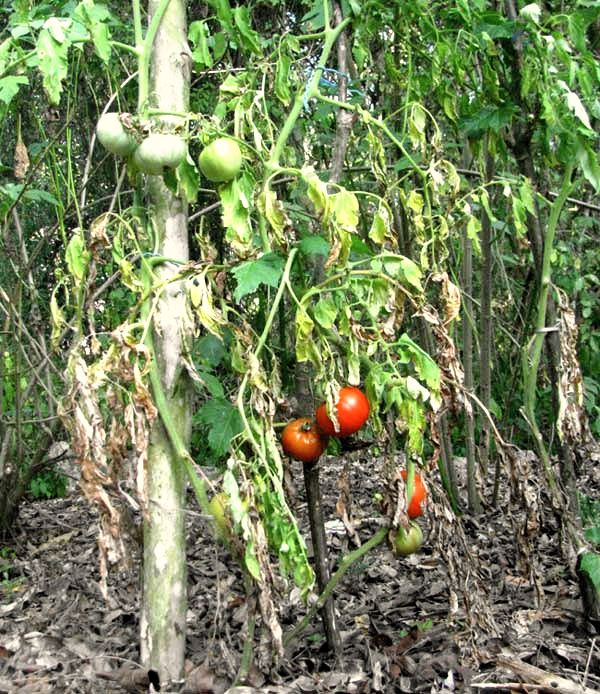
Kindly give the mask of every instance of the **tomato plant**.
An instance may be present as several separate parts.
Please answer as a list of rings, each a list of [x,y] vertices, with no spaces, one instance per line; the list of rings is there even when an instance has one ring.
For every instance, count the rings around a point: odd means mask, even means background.
[[[419,525],[415,522],[411,522],[408,530],[402,527],[399,528],[394,542],[394,549],[395,553],[404,556],[411,554],[419,550],[423,542],[423,534]]]
[[[407,510],[409,518],[415,518],[423,514],[422,504],[425,500],[427,496],[427,490],[419,473],[414,474],[413,492]],[[407,478],[407,471],[402,469],[401,474],[405,482]]]
[[[338,399],[335,404],[337,417],[340,429],[336,429],[334,422],[329,417],[326,404],[322,403],[317,409],[316,414],[317,427],[325,434],[340,437],[348,436],[359,430],[365,423],[369,415],[369,403],[367,398],[361,390],[352,386],[347,386],[340,389]]]
[[[286,454],[295,459],[305,462],[311,462],[319,458],[327,444],[326,438],[321,435],[316,427],[313,419],[309,417],[301,417],[287,424],[282,435],[282,446]]]
[[[204,148],[199,157],[198,161],[200,170],[207,179],[213,182],[224,182],[229,181],[236,177],[240,170],[242,162],[241,152],[237,143],[233,140],[229,138],[219,138]]]

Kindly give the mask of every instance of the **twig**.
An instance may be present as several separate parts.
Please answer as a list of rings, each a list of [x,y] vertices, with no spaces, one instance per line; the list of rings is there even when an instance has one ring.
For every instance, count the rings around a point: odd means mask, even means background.
[[[497,665],[510,669],[515,673],[531,681],[531,683],[521,683],[519,686],[524,689],[532,687],[543,692],[554,692],[560,694],[599,694],[598,690],[591,689],[573,681],[546,671],[523,661],[519,659],[503,656],[499,656],[497,660]],[[509,686],[504,683],[503,688]],[[486,686],[480,683],[479,687]]]

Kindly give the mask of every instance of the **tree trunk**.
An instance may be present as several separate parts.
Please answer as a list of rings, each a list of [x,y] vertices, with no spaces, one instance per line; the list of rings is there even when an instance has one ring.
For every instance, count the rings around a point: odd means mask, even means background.
[[[491,307],[492,292],[492,222],[484,208],[482,215],[481,224],[481,262],[480,317],[480,349],[479,358],[480,364],[479,397],[484,407],[489,410],[491,405],[492,375],[491,369],[492,359],[493,319]],[[489,467],[491,440],[490,422],[486,416],[482,415],[480,419],[481,434],[478,449],[480,462],[483,473],[487,475]],[[494,170],[494,158],[488,149],[493,136],[489,132],[486,139],[485,168],[485,180],[486,184],[492,181]]]
[[[149,513],[144,529],[143,593],[140,624],[141,659],[144,666],[158,671],[162,681],[177,681],[182,677],[184,663],[187,598],[187,579],[185,545],[185,499],[186,477],[162,419],[158,417],[151,433],[148,461],[148,483]],[[185,294],[181,282],[172,282],[161,294],[153,316],[153,335],[154,355],[170,416],[170,424],[176,427],[179,438],[188,446],[191,434],[190,384],[180,366],[184,334]],[[190,77],[189,73],[185,0],[171,0],[155,39],[152,56],[150,79],[150,104],[165,112],[185,113],[188,109]],[[148,218],[157,242],[157,254],[186,263],[189,257],[187,226],[187,206],[184,200],[169,191],[160,176],[149,176],[147,185]],[[173,262],[155,266],[158,275],[165,281],[179,269]],[[167,130],[177,124],[177,117],[162,117],[161,128]],[[160,5],[158,0],[149,0],[149,20]]]
[[[473,327],[474,321],[472,291],[473,256],[472,243],[465,228],[463,235],[463,296],[462,300],[463,306],[463,352],[464,386],[469,393],[473,392],[474,379],[473,374]],[[467,398],[465,405],[465,432],[467,471],[468,506],[470,511],[474,513],[481,513],[481,503],[476,481],[476,454],[474,416],[471,399]]]

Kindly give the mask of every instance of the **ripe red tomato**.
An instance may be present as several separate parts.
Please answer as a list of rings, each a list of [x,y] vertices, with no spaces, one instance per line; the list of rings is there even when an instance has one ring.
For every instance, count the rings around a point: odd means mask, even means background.
[[[348,436],[359,430],[365,423],[369,415],[369,401],[361,390],[352,386],[347,386],[340,389],[338,399],[335,405],[340,429],[336,431],[334,423],[328,415],[326,404],[322,403],[317,409],[316,414],[317,427],[325,434],[340,437]]]
[[[286,454],[295,459],[305,462],[311,462],[319,458],[319,457],[325,449],[327,444],[326,438],[322,437],[316,427],[313,419],[308,417],[302,417],[287,424],[282,435],[282,446]]]
[[[422,504],[425,500],[427,496],[427,490],[419,473],[414,474],[413,493],[408,506],[407,511],[409,518],[415,518],[423,514]],[[405,482],[407,478],[407,471],[402,469],[401,474]]]

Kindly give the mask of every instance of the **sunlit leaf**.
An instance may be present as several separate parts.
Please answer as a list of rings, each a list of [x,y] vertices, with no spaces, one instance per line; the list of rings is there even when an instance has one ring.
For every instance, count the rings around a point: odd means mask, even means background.
[[[90,33],[94,46],[96,52],[103,62],[108,63],[111,54],[110,33],[108,22],[112,20],[112,16],[108,9],[102,4],[95,4],[93,0],[82,0],[76,9],[75,14],[79,18]]]
[[[66,39],[63,28],[57,18],[50,18],[39,33],[36,49],[39,59],[39,67],[43,76],[43,85],[51,104],[57,105],[60,101],[64,81],[68,73],[68,52],[70,44]]]
[[[389,233],[389,214],[387,208],[381,205],[380,205],[373,217],[371,227],[368,235],[371,240],[379,245],[383,244],[386,237]]]
[[[519,12],[520,16],[531,20],[538,25],[541,15],[541,11],[540,6],[536,3],[531,3],[521,8]]]
[[[86,247],[85,238],[81,229],[77,229],[73,234],[68,244],[66,251],[66,261],[70,273],[79,283],[85,278],[91,255],[90,251]]]
[[[29,84],[29,81],[27,77],[23,75],[10,75],[0,79],[0,101],[8,105],[18,92],[21,86],[25,84]]]

